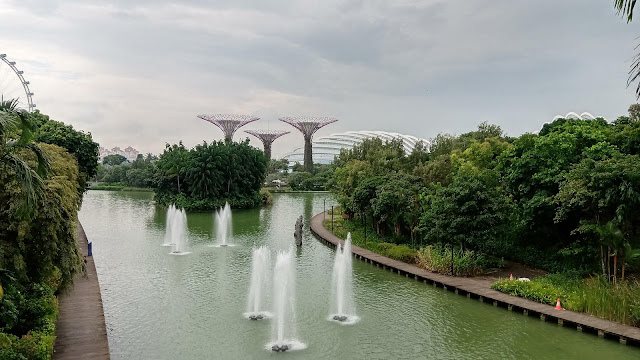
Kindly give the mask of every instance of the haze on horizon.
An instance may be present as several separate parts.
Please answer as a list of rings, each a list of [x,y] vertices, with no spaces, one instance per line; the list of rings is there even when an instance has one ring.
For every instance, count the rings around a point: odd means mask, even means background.
[[[534,131],[558,114],[589,112],[611,120],[626,114],[628,106],[635,102],[634,87],[626,88],[627,75],[638,39],[637,22],[628,24],[614,12],[612,1],[588,0],[518,2],[503,0],[448,2],[443,0],[353,1],[340,0],[314,1],[161,1],[0,0],[0,51],[15,61],[31,84],[38,110],[88,133],[105,148],[130,145],[143,152],[161,153],[165,143],[183,142],[190,147],[204,140],[223,139],[221,130],[195,116],[202,113],[232,113],[254,115],[263,118],[237,132],[235,140],[249,136],[242,130],[267,128],[293,131],[275,142],[272,153],[276,157],[303,143],[301,134],[276,118],[295,115],[332,116],[341,120],[320,130],[315,137],[348,130],[385,130],[429,139],[442,132],[457,134],[473,130],[483,121],[500,125],[511,136]],[[262,148],[258,140],[250,136],[252,145]]]

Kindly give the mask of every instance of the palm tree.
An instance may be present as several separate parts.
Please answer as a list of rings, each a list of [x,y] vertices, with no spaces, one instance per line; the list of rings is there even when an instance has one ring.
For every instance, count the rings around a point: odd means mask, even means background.
[[[636,0],[614,0],[614,7],[623,18],[626,17],[628,22],[632,22],[633,12],[636,2]],[[640,77],[640,53],[634,56],[630,71],[628,80],[627,85],[628,86]],[[640,82],[636,88],[636,94],[637,98],[640,98]],[[638,49],[639,45],[634,49]]]
[[[18,179],[21,192],[16,204],[16,209],[18,217],[27,217],[35,208],[35,203],[42,193],[44,186],[43,178],[49,170],[49,162],[45,153],[34,141],[35,124],[31,121],[27,112],[17,107],[17,99],[7,100],[0,96],[0,169],[12,171]],[[32,169],[22,156],[25,150],[34,153],[37,159],[37,170]]]

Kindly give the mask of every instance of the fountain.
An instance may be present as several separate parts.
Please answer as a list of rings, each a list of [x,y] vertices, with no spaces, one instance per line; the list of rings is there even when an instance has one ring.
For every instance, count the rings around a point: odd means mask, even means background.
[[[289,350],[294,350],[303,349],[307,346],[296,339],[295,322],[295,260],[293,250],[283,251],[278,252],[275,265],[273,281],[274,309],[274,321],[272,327],[273,339],[271,343],[267,344],[267,348],[276,352],[281,352]]]
[[[332,285],[331,310],[329,320],[337,321],[343,324],[354,324],[359,319],[355,314],[355,308],[353,303],[352,284],[352,265],[351,242],[351,236],[349,232],[341,250],[339,243],[336,249],[332,279]]]
[[[265,310],[267,301],[270,282],[269,273],[271,266],[271,260],[269,250],[265,245],[253,250],[251,273],[251,279],[248,296],[247,311],[245,314],[250,320],[259,320],[272,316]]]
[[[174,212],[171,217],[168,221],[167,227],[171,229],[168,231],[170,235],[170,243],[173,247],[172,255],[185,255],[191,253],[186,251],[187,249],[187,240],[186,235],[187,229],[186,216],[186,212],[182,209],[176,209],[174,206]]]
[[[215,213],[216,234],[217,242],[216,247],[221,247],[234,246],[228,243],[228,239],[232,231],[232,218],[230,206],[227,201],[224,207],[219,210]]]
[[[166,247],[175,245],[172,241],[172,235],[173,237],[172,230],[173,218],[174,218],[177,212],[177,210],[173,203],[168,208],[166,216],[166,225],[165,238],[164,242],[162,246],[166,246]]]

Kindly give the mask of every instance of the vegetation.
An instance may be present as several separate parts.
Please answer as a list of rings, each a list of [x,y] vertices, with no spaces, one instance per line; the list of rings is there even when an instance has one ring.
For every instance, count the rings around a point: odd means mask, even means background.
[[[529,282],[498,282],[496,288],[512,294],[551,304],[563,297],[568,308],[631,324],[637,324],[639,286],[628,276],[640,270],[640,155],[640,106],[630,106],[629,117],[623,116],[611,123],[604,120],[560,119],[544,125],[538,134],[524,134],[517,138],[506,137],[499,127],[484,123],[477,130],[457,136],[441,134],[432,139],[429,153],[424,147],[418,147],[410,154],[405,153],[401,142],[369,139],[349,150],[343,150],[337,158],[328,185],[334,193],[346,215],[334,222],[334,232],[343,238],[351,230],[353,239],[362,239],[363,227],[369,227],[367,248],[382,253],[379,243],[392,243],[415,251],[418,265],[428,270],[446,274],[450,273],[452,250],[454,254],[454,271],[456,275],[475,275],[500,264],[489,259],[505,258],[557,273],[571,274],[571,278],[551,276]]]
[[[159,158],[151,154],[144,155],[139,154],[135,160],[131,162],[121,155],[107,155],[103,160],[103,164],[98,164],[96,176],[93,179],[100,184],[89,187],[94,190],[121,190],[126,187],[131,188],[149,189],[155,187],[156,162]]]
[[[570,271],[585,274],[602,273],[613,281],[627,276],[628,267],[638,257],[640,216],[636,211],[640,202],[640,124],[629,117],[621,117],[611,124],[602,119],[590,120],[560,119],[545,125],[538,134],[525,134],[517,138],[508,138],[497,126],[482,124],[474,131],[457,136],[439,135],[432,140],[430,152],[418,146],[412,154],[405,154],[401,142],[384,142],[378,139],[369,139],[352,149],[343,151],[336,159],[332,178],[328,182],[351,221],[361,223],[366,218],[371,231],[391,242],[417,249],[426,246],[454,247],[461,255],[468,250],[497,257],[502,257],[551,271]]]
[[[95,176],[98,164],[98,153],[99,147],[97,143],[93,141],[91,134],[76,130],[71,126],[58,121],[51,120],[48,116],[37,111],[29,115],[38,130],[35,133],[35,141],[44,143],[57,145],[65,149],[76,158],[79,171],[79,186],[78,190],[81,195],[86,191],[89,179]]]
[[[79,172],[78,161],[68,150],[56,145],[36,142],[36,139],[57,139],[59,133],[46,137],[43,129],[60,130],[58,126],[46,127],[39,121],[40,113],[30,114],[15,108],[15,102],[3,101],[0,105],[0,359],[51,359],[57,315],[57,300],[55,294],[70,286],[76,273],[83,270],[75,239],[75,232],[85,175]],[[63,130],[72,132],[70,127]]]
[[[492,288],[509,294],[552,305],[556,304],[557,298],[561,299],[562,305],[566,309],[585,313],[632,326],[640,326],[640,283],[633,281],[627,281],[614,284],[608,281],[603,277],[593,277],[582,280],[560,275],[550,275],[534,279],[529,282],[505,279],[500,280],[492,285]]]
[[[182,144],[167,145],[166,149],[157,162],[154,182],[156,199],[161,204],[167,204],[174,203],[179,207],[189,210],[202,211],[215,209],[227,202],[234,208],[244,208],[256,206],[264,201],[260,191],[265,179],[267,160],[261,151],[250,146],[247,140],[241,143],[231,142],[215,141],[209,144],[205,142],[188,151]]]
[[[489,257],[473,250],[466,250],[454,249],[453,260],[454,276],[473,276],[482,274],[490,269],[503,266],[500,262],[491,260]],[[443,247],[439,245],[430,245],[420,249],[417,254],[418,258],[418,266],[426,270],[442,274],[451,275],[452,263],[451,248]]]

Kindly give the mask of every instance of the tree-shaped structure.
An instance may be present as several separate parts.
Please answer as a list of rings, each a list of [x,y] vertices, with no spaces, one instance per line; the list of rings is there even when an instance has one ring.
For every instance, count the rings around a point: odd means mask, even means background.
[[[235,132],[241,127],[249,123],[259,120],[259,118],[257,117],[246,115],[220,114],[214,114],[212,115],[198,115],[198,117],[215,125],[220,128],[223,132],[225,137],[225,141],[231,141]]]
[[[272,159],[271,158],[271,147],[274,140],[286,134],[290,133],[289,131],[269,130],[245,130],[245,132],[250,134],[256,137],[261,140],[264,146],[264,153],[268,160]]]
[[[313,169],[312,148],[312,138],[314,133],[321,128],[338,120],[338,119],[327,117],[282,117],[280,120],[293,126],[303,134],[305,142],[304,153],[304,170],[311,173]]]

